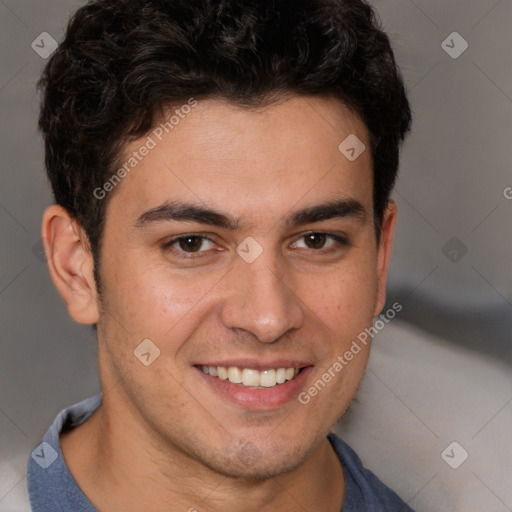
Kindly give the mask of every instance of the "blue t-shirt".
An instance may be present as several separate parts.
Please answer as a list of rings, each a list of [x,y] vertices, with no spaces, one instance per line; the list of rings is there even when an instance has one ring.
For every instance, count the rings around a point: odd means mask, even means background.
[[[69,471],[61,451],[59,436],[63,429],[70,429],[82,423],[91,416],[101,404],[101,394],[98,394],[61,411],[43,438],[42,442],[33,451],[28,461],[27,484],[30,503],[33,512],[98,512],[86,497]],[[369,470],[364,468],[358,456],[347,444],[331,432],[328,438],[339,458],[343,468],[346,484],[342,512],[414,512],[392,490],[385,485]]]

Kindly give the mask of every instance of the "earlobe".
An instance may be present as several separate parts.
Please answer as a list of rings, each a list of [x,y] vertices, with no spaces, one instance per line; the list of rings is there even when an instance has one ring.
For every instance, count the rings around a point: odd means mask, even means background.
[[[42,237],[51,277],[57,289],[67,305],[70,314],[74,320],[80,323],[89,324],[97,323],[99,318],[98,297],[93,271],[93,260],[86,235],[84,230],[65,208],[58,205],[53,205],[47,208],[43,216],[42,227]]]
[[[378,247],[377,260],[377,287],[375,308],[373,317],[376,317],[380,314],[384,306],[386,298],[386,287],[389,264],[392,251],[393,239],[397,216],[397,206],[394,200],[390,200],[385,211],[382,224],[380,242]]]

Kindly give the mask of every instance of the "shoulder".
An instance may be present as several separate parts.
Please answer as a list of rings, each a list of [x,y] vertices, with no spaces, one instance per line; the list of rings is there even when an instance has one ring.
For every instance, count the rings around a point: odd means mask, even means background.
[[[342,466],[345,478],[345,497],[343,503],[343,512],[412,512],[412,510],[394,491],[387,486],[371,471],[363,466],[362,461],[352,448],[340,438],[333,433],[329,433],[328,438],[339,458]]]
[[[59,437],[62,432],[70,429],[82,423],[94,413],[101,404],[101,395],[96,395],[60,411],[50,427],[43,437],[42,442],[35,447],[28,460],[27,469],[27,486],[30,505],[33,512],[40,512],[64,510],[70,510],[86,512],[94,512],[95,510],[80,489],[70,472],[63,457]]]

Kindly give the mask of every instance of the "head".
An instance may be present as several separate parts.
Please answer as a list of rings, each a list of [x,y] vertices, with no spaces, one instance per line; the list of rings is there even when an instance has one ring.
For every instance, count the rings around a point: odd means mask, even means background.
[[[71,20],[62,43],[50,59],[41,78],[42,104],[39,124],[45,139],[46,165],[56,204],[46,211],[42,226],[53,279],[75,321],[97,325],[104,407],[116,408],[126,418],[145,427],[154,445],[172,447],[217,472],[258,478],[278,474],[299,464],[345,410],[359,385],[368,357],[369,343],[307,405],[271,390],[237,394],[220,378],[202,373],[201,366],[236,366],[257,369],[291,366],[302,369],[297,378],[286,384],[296,394],[322,377],[382,309],[397,208],[389,198],[397,175],[400,147],[412,120],[402,81],[387,36],[381,31],[371,6],[360,0],[229,1],[95,0],[80,8]],[[144,353],[151,353],[145,366],[135,354],[144,339]],[[345,139],[355,144],[356,158],[347,158]]]

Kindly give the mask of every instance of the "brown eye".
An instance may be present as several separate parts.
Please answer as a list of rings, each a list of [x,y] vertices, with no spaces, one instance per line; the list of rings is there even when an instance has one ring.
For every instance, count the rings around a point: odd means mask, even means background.
[[[314,249],[319,249],[323,248],[327,238],[327,233],[311,233],[303,237],[308,247]]]
[[[311,250],[324,253],[338,250],[350,245],[348,238],[344,236],[321,232],[311,232],[302,236],[298,241],[293,244],[294,248],[300,248],[311,249]],[[304,247],[299,244],[300,241],[304,241]]]
[[[193,234],[187,234],[177,237],[176,237],[162,245],[162,248],[166,251],[173,253],[178,257],[193,257],[194,255],[201,256],[205,255],[213,246],[214,242],[205,236]]]
[[[187,252],[197,252],[201,247],[203,243],[203,237],[197,236],[186,236],[188,237],[183,237],[177,240],[176,241],[181,249]]]

